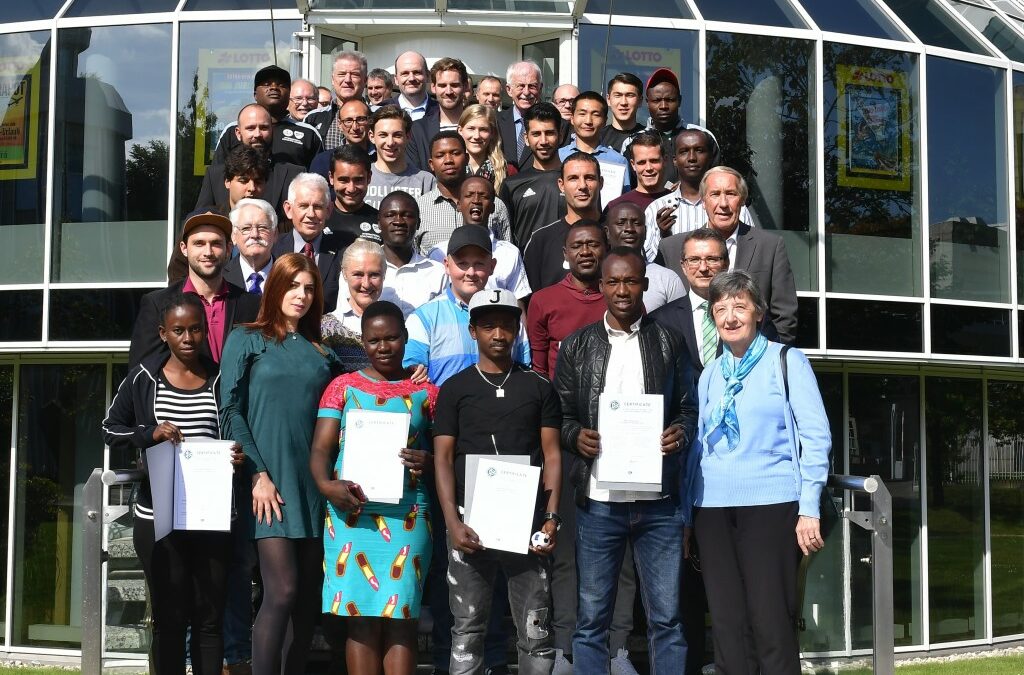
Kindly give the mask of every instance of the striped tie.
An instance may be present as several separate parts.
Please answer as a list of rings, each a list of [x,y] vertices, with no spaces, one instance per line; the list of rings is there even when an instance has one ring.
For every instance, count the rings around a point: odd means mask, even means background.
[[[705,300],[698,308],[703,311],[701,324],[702,340],[701,360],[704,366],[715,359],[718,343],[718,336],[715,324],[708,311],[709,302]]]

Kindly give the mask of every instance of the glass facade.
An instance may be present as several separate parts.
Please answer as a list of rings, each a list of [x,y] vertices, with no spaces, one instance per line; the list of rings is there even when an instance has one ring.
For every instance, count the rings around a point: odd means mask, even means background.
[[[681,118],[711,128],[721,145],[723,162],[746,175],[755,224],[783,237],[800,293],[798,344],[813,360],[832,427],[834,471],[882,476],[894,496],[895,632],[898,648],[911,651],[1024,638],[1024,222],[1024,0],[563,0],[448,0],[441,15],[432,1],[312,0],[307,23],[292,0],[78,0],[0,3],[0,320],[0,429],[11,441],[0,472],[0,567],[7,581],[0,595],[0,651],[78,649],[81,638],[81,488],[92,467],[128,465],[134,457],[111,457],[100,442],[99,423],[121,377],[140,296],[166,283],[166,265],[184,213],[191,211],[218,138],[253,95],[253,72],[272,62],[317,82],[329,83],[330,50],[338,46],[391,55],[369,65],[390,67],[393,55],[373,21],[386,14],[412,49],[424,20],[460,18],[448,41],[423,40],[429,61],[453,51],[471,63],[480,40],[502,40],[509,52],[541,60],[550,89],[563,81],[599,91],[620,70],[645,78],[661,66],[680,74]],[[806,654],[840,656],[871,647],[869,538],[861,529],[841,523],[808,566],[801,641]],[[107,649],[120,655],[145,651],[145,604],[129,561],[109,568]],[[132,525],[122,518],[108,533],[122,553]],[[457,41],[466,34],[478,41],[463,53]],[[867,507],[846,496],[845,506]]]

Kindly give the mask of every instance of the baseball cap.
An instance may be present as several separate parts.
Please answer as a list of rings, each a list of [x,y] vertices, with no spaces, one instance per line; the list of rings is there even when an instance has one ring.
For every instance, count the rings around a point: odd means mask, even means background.
[[[290,72],[276,65],[269,65],[256,72],[254,79],[254,86],[258,86],[268,81],[280,81],[290,86],[291,82]]]
[[[200,226],[211,226],[220,230],[224,235],[226,243],[231,241],[232,228],[231,221],[225,216],[209,209],[200,209],[187,214],[182,230],[181,241],[186,242],[191,233]]]
[[[674,72],[667,68],[659,68],[653,72],[647,81],[645,91],[661,83],[668,82],[674,85],[677,90],[679,90],[679,82],[678,78]]]
[[[521,309],[514,294],[506,289],[485,289],[476,292],[471,299],[469,305],[470,322],[474,321],[479,314],[490,309],[498,309],[514,313],[517,317],[521,315]]]
[[[486,228],[478,225],[463,225],[454,230],[449,240],[447,248],[447,254],[452,255],[467,246],[475,246],[484,250],[491,254],[492,250],[492,245]]]

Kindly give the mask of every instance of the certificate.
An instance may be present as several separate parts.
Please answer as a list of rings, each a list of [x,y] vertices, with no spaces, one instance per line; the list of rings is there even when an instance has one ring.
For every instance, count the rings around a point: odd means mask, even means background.
[[[621,196],[623,189],[627,167],[623,165],[603,162],[599,162],[600,171],[603,181],[603,185],[601,189],[601,208],[604,208],[614,199]]]
[[[180,445],[164,442],[146,450],[146,466],[150,481],[153,503],[155,538],[159,541],[173,530],[230,531],[233,467],[230,460],[233,442],[204,439],[183,441]]]
[[[486,548],[524,554],[528,553],[533,524],[536,516],[536,509],[541,469],[537,467],[508,462],[499,457],[481,457],[477,463],[476,475],[471,494],[467,487],[467,502],[472,504],[471,509],[467,509],[465,523],[476,532],[482,545]]]
[[[593,472],[598,488],[616,490],[661,491],[662,466],[661,437],[664,421],[663,395],[626,395],[601,393],[599,400],[598,429],[600,436],[600,453],[593,466]]]
[[[344,443],[341,477],[360,485],[369,501],[395,504],[399,503],[403,495],[406,470],[398,453],[408,444],[410,414],[362,410],[348,410],[345,417]]]

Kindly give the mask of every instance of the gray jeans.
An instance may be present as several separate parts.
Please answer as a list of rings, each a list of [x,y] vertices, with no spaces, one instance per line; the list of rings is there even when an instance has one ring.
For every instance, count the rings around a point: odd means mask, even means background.
[[[507,579],[510,609],[517,630],[518,672],[522,675],[549,675],[554,663],[553,638],[550,629],[551,601],[549,560],[531,553],[525,555],[489,550],[466,555],[448,546],[450,557],[448,566],[449,602],[454,620],[452,631],[451,675],[482,675],[484,671],[484,641],[490,614],[490,606],[496,572],[500,567]]]

